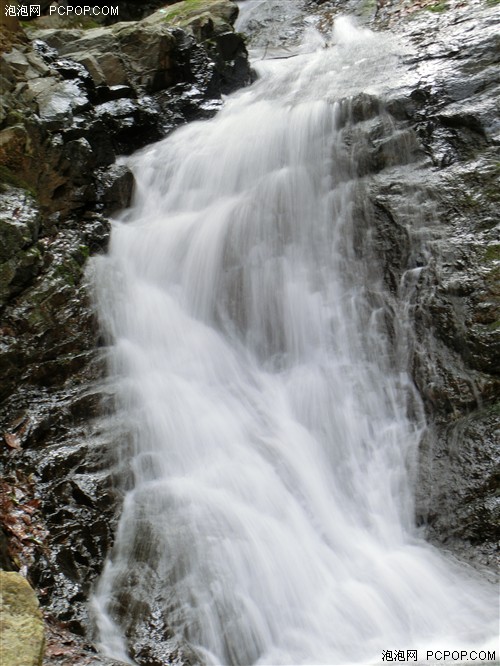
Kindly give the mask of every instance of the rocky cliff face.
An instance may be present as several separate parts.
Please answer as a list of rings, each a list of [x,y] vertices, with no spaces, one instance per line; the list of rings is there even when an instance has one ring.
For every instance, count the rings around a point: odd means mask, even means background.
[[[494,572],[500,520],[498,437],[500,382],[499,202],[499,153],[498,94],[499,41],[495,7],[489,3],[433,13],[407,20],[401,29],[417,50],[409,58],[410,85],[396,93],[387,108],[403,145],[394,152],[404,157],[405,164],[389,164],[374,180],[373,198],[381,248],[385,257],[387,279],[396,289],[401,280],[414,280],[412,305],[415,335],[411,358],[414,379],[424,402],[429,428],[421,447],[417,485],[417,519],[429,539],[480,565],[490,566]],[[383,138],[375,140],[377,155],[385,151]]]
[[[99,338],[84,280],[87,257],[105,249],[109,233],[109,213],[128,204],[133,184],[131,174],[115,159],[163,136],[181,123],[212,115],[221,105],[221,95],[250,80],[244,42],[233,30],[236,6],[227,0],[207,0],[167,6],[142,21],[88,29],[29,28],[32,43],[20,32],[3,32],[0,74],[3,94],[0,110],[0,335],[0,396],[2,485],[0,550],[3,569],[21,569],[37,588],[48,620],[48,663],[102,664],[77,637],[89,632],[87,596],[113,540],[116,512],[127,476],[111,453],[114,443],[127,437],[117,424],[103,426],[102,413],[112,406],[112,387],[106,384]],[[360,123],[370,127],[360,173],[370,185],[374,238],[389,288],[397,295],[404,280],[413,280],[411,305],[415,328],[414,344],[408,352],[430,426],[421,448],[420,476],[417,480],[417,518],[430,539],[484,565],[492,562],[499,523],[497,437],[499,410],[499,277],[498,206],[499,202],[498,45],[494,6],[478,4],[435,12],[422,10],[410,20],[396,1],[379,8],[369,3],[350,3],[361,15],[383,26],[391,25],[417,47],[406,63],[412,73],[406,85],[393,93],[380,122],[378,99],[357,100]],[[174,654],[178,648],[155,638],[154,627],[136,628],[135,653],[149,661],[155,648]],[[327,27],[338,11],[338,2],[309,3],[321,26]]]
[[[308,0],[309,21],[328,36],[337,15],[350,13],[376,30],[384,30],[409,48],[402,58],[407,74],[400,82],[388,82],[388,98],[381,100],[367,94],[345,103],[355,124],[345,139],[358,147],[359,176],[369,193],[370,205],[360,215],[369,219],[359,245],[379,254],[387,287],[396,299],[406,300],[414,331],[407,351],[409,364],[429,425],[419,451],[419,473],[415,481],[416,521],[429,540],[494,573],[500,521],[498,437],[500,409],[500,351],[499,158],[500,126],[498,121],[499,67],[498,1],[488,0],[482,3],[440,3],[430,0],[415,3],[329,0]],[[257,47],[279,46],[283,36],[272,27],[272,11],[247,25]],[[388,323],[388,333],[400,324],[393,320]],[[295,24],[304,20],[294,15]]]
[[[398,2],[349,3],[350,10],[379,29],[388,29],[410,48],[403,59],[407,74],[400,85],[394,85],[385,101],[368,96],[354,100],[355,131],[366,138],[357,160],[370,192],[370,238],[363,241],[379,253],[387,286],[396,298],[407,299],[414,330],[408,353],[408,361],[426,413],[428,428],[421,445],[416,483],[416,521],[428,539],[495,574],[500,519],[498,438],[500,409],[500,344],[499,165],[498,80],[499,43],[496,2],[441,4],[426,1],[406,6]],[[318,25],[329,26],[343,7],[334,0],[310,3],[319,13]],[[399,324],[393,320],[388,331]]]

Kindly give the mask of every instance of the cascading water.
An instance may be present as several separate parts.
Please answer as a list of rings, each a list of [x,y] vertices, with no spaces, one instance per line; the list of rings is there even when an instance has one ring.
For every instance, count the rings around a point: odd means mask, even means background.
[[[378,663],[385,648],[420,649],[484,646],[495,634],[495,590],[421,541],[413,527],[412,480],[415,452],[424,427],[418,400],[407,372],[406,351],[411,330],[406,307],[412,279],[405,280],[397,300],[384,289],[377,258],[370,248],[370,218],[352,140],[346,138],[353,121],[349,97],[363,91],[382,96],[390,74],[396,77],[397,59],[386,42],[339,19],[331,47],[284,60],[261,62],[258,83],[229,99],[223,111],[213,120],[191,124],[129,160],[138,182],[133,206],[114,226],[109,254],[95,263],[100,317],[114,341],[112,364],[122,416],[131,431],[134,484],[126,496],[115,545],[93,600],[103,652],[126,660],[126,627],[148,619],[186,641],[204,664],[261,665]]]

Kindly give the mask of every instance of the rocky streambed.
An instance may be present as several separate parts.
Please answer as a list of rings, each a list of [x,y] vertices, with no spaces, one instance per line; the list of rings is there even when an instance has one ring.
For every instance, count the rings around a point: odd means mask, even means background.
[[[92,651],[92,626],[86,601],[112,543],[122,494],[130,480],[126,464],[113,453],[129,436],[113,418],[113,387],[105,378],[106,340],[99,335],[86,282],[87,258],[106,249],[112,212],[129,204],[134,182],[130,172],[115,159],[162,137],[180,124],[214,114],[222,104],[222,95],[251,81],[245,41],[233,28],[238,8],[227,0],[208,0],[163,7],[142,20],[88,29],[2,26],[0,134],[0,326],[2,499],[0,504],[2,569],[22,571],[36,590],[46,619],[48,647],[44,664],[107,664]],[[498,6],[490,2],[408,5],[395,2],[377,6],[369,3],[305,2],[300,12],[326,35],[339,12],[349,10],[377,29],[391,30],[408,43],[406,83],[391,93],[381,121],[379,100],[367,95],[354,101],[366,139],[358,175],[369,183],[373,232],[369,240],[377,249],[388,288],[397,296],[404,281],[413,280],[411,305],[415,336],[408,354],[414,380],[422,397],[429,427],[420,447],[416,518],[427,538],[494,573],[499,519],[498,479],[500,247],[498,229],[500,163]],[[189,660],[180,647],[169,644],[168,630],[136,626],[136,653],[148,660],[151,636],[165,659]]]

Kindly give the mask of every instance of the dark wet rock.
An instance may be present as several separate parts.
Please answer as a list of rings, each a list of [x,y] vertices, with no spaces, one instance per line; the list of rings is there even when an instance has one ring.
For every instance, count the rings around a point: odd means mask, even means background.
[[[37,249],[40,257],[36,275],[27,275],[3,303],[0,348],[0,368],[2,376],[0,411],[2,441],[2,477],[16,487],[20,486],[20,474],[36,479],[36,487],[31,489],[33,502],[42,502],[36,521],[43,538],[33,538],[31,554],[22,550],[20,564],[27,568],[30,579],[40,590],[43,606],[55,616],[62,615],[74,631],[83,633],[87,624],[87,613],[84,593],[98,574],[104,557],[112,541],[113,527],[118,498],[113,499],[112,480],[106,458],[108,443],[89,433],[88,420],[100,413],[103,393],[92,386],[102,376],[103,365],[95,351],[97,334],[84,283],[84,265],[89,254],[105,248],[109,231],[108,221],[95,214],[83,219],[65,220],[65,228],[58,231],[42,218],[32,199],[22,190],[7,187],[0,195],[2,224],[12,226],[13,213],[17,214],[9,252],[28,254]],[[69,519],[62,524],[59,510],[54,510],[66,479],[75,486],[70,497],[63,497]],[[88,474],[88,487],[81,488],[80,475]],[[6,441],[15,441],[16,448],[5,447]],[[9,541],[15,538],[6,524]],[[18,271],[23,263],[16,254]],[[96,505],[89,507],[92,497]]]
[[[43,264],[42,247],[38,242],[41,221],[41,217],[39,209],[34,198],[25,191],[14,187],[4,186],[4,191],[0,198],[0,234],[2,238],[2,244],[0,248],[0,306],[4,304],[14,295],[22,291],[36,276]]]
[[[401,27],[417,47],[411,58],[414,81],[388,99],[385,107],[395,123],[396,131],[387,142],[382,131],[367,143],[366,173],[376,174],[371,183],[377,249],[383,262],[386,281],[393,293],[404,293],[411,304],[415,337],[410,352],[414,379],[423,401],[430,427],[421,446],[420,469],[417,485],[417,518],[429,539],[472,561],[494,569],[500,510],[498,491],[499,458],[495,448],[498,437],[498,407],[500,396],[500,314],[498,220],[498,148],[500,137],[496,101],[500,92],[498,34],[494,28],[493,9],[475,7],[442,17],[423,16]]]
[[[16,571],[17,569],[15,564],[9,551],[9,539],[6,532],[2,527],[0,530],[0,570],[7,571]]]
[[[127,85],[121,85],[109,86],[103,85],[97,87],[96,90],[97,98],[98,102],[102,103],[124,98],[135,99],[137,95],[136,91],[131,87]]]
[[[64,622],[66,627],[78,635],[86,635],[89,630],[87,598],[93,583],[101,571],[103,558],[111,546],[116,522],[116,508],[121,493],[113,479],[113,460],[109,454],[112,437],[99,426],[98,417],[101,410],[101,395],[96,389],[90,394],[88,384],[89,376],[80,372],[80,386],[44,390],[18,391],[7,400],[2,407],[5,426],[10,432],[17,433],[22,448],[4,459],[4,478],[16,486],[20,485],[19,476],[37,470],[35,496],[41,499],[40,512],[35,517],[38,524],[43,526],[43,537],[32,541],[32,554],[23,553],[22,563],[27,569],[31,581],[39,591],[41,602],[46,612]],[[83,401],[84,410],[75,409],[75,404]],[[93,415],[96,424],[89,429],[88,424]],[[79,372],[73,371],[72,376],[77,377]]]
[[[168,606],[167,596],[169,592],[158,578],[158,573],[147,561],[125,573],[120,583],[120,591],[113,606],[110,610],[111,614],[119,619],[129,647],[131,657],[140,664],[148,664],[148,666],[162,666],[166,664],[179,664],[179,666],[198,666],[202,663],[190,648],[182,643],[169,626],[169,619],[165,610]],[[157,591],[164,588],[164,596]]]
[[[97,195],[97,201],[103,205],[104,212],[110,213],[116,210],[126,208],[130,203],[134,185],[134,180],[132,172],[124,165],[113,165],[98,175],[99,188]]]
[[[94,318],[89,308],[88,298],[83,280],[85,262],[90,253],[85,226],[81,227],[75,222],[79,226],[70,233],[68,229],[51,238],[44,238],[39,241],[43,260],[43,270],[29,287],[24,283],[24,290],[4,310],[2,318],[3,328],[3,343],[0,349],[0,365],[2,369],[3,381],[0,392],[3,397],[13,393],[19,380],[44,386],[55,385],[71,377],[79,369],[87,364],[92,356],[96,338]],[[100,229],[92,227],[96,234],[92,239],[94,249],[98,248],[97,234],[101,234],[103,248],[108,231],[107,222],[95,216],[92,220],[98,222]]]
[[[149,143],[159,139],[162,135],[160,110],[155,102],[151,99],[144,97],[138,100],[125,98],[120,98],[97,105],[94,110],[96,118],[102,122],[111,137],[114,150],[119,154],[128,154]]]
[[[429,540],[495,573],[500,504],[498,486],[500,463],[497,451],[500,390],[500,272],[498,204],[500,126],[497,101],[500,93],[498,25],[494,6],[464,6],[437,16],[424,9],[404,22],[404,5],[394,0],[373,14],[371,21],[379,26],[390,23],[414,48],[405,54],[408,71],[406,83],[383,100],[365,94],[344,102],[340,116],[345,141],[357,149],[358,174],[370,189],[371,210],[359,213],[371,219],[371,235],[359,238],[359,253],[366,244],[379,255],[385,281],[391,293],[406,302],[412,327],[407,355],[429,426],[421,445],[416,507],[417,521]],[[326,30],[346,4],[330,0],[313,10]],[[388,312],[388,334],[398,324]],[[355,124],[348,129],[345,121],[350,118]]]
[[[440,425],[429,433],[421,448],[421,466],[428,471],[432,470],[430,482],[421,480],[417,489],[417,520],[424,528],[428,536],[435,544],[488,571],[494,581],[498,575],[497,558],[497,546],[500,535],[500,503],[498,495],[500,472],[498,449],[498,429],[499,411],[498,404],[476,410],[445,425]]]

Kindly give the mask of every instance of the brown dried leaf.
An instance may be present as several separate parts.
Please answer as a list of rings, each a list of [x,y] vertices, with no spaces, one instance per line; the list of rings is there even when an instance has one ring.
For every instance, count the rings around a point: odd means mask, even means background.
[[[17,435],[16,434],[4,432],[4,438],[6,443],[10,448],[19,450],[20,448],[21,450],[21,444],[19,439]]]
[[[13,328],[9,326],[4,326],[0,327],[0,334],[6,336],[15,337],[16,334]]]
[[[27,532],[23,524],[18,522],[14,523],[11,523],[6,526],[9,532],[19,539],[21,541],[29,540],[31,535]]]
[[[32,499],[23,505],[23,510],[30,515],[32,515],[39,509],[41,502],[39,499]]]
[[[51,645],[49,644],[46,649],[46,656],[49,657],[66,656],[74,654],[74,648],[70,647],[67,647],[59,645]]]
[[[2,517],[2,518],[4,525],[8,527],[12,525],[16,525],[17,523],[17,518],[11,515],[7,515]]]

